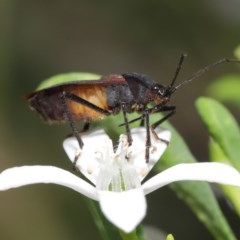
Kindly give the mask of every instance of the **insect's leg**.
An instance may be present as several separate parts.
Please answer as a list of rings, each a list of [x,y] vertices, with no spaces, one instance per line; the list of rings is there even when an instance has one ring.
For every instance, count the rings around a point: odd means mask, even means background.
[[[156,107],[158,106],[153,107],[155,108],[154,113],[160,112],[164,112],[169,111],[169,113],[165,116],[156,122],[151,125],[151,128],[154,129],[160,125],[162,123],[172,116],[172,115],[176,113],[176,106],[162,106],[158,108],[160,109],[156,110]]]
[[[146,140],[145,155],[145,159],[148,164],[149,161],[149,152],[151,145],[150,129],[149,122],[149,112],[147,108],[145,112],[143,115],[145,116],[146,132]]]
[[[81,131],[81,132],[85,132],[89,130],[90,124],[89,122],[85,122]]]
[[[67,97],[66,98],[66,93],[67,92],[63,91],[60,96],[62,101],[64,112],[69,122],[72,129],[73,133],[77,140],[79,144],[79,146],[82,150],[83,145],[84,145],[82,140],[80,136],[77,128],[75,123],[73,119],[70,111],[69,110],[66,99]]]
[[[111,113],[110,111],[103,109],[93,104],[86,100],[81,98],[76,95],[72,94],[73,93],[63,91],[61,95],[61,97],[63,100],[63,104],[65,111],[65,113],[70,123],[73,133],[77,140],[81,149],[83,146],[83,142],[80,136],[75,123],[72,117],[71,113],[68,108],[66,100],[70,100],[83,105],[92,109],[104,115],[110,115]],[[74,169],[76,169],[76,163],[79,156],[79,154],[75,156],[75,159],[73,163]],[[83,128],[82,131],[84,131],[88,129],[89,127],[89,123],[86,123]]]
[[[144,114],[139,117],[134,119],[133,119],[129,121],[128,120],[128,124],[130,124],[136,121],[140,120],[140,126],[145,126],[143,125],[145,124],[142,125],[141,122],[143,121],[144,122]],[[126,125],[125,121],[124,123],[118,125],[121,126],[122,126]]]
[[[151,144],[151,142],[150,129],[152,133],[154,138],[161,141],[165,142],[167,145],[169,142],[159,138],[155,131],[155,128],[174,114],[175,112],[176,107],[174,106],[165,106],[159,105],[149,109],[145,109],[145,110],[141,117],[137,118],[134,119],[128,122],[128,124],[134,122],[138,120],[142,120],[140,121],[143,122],[145,121],[146,131],[146,144],[145,157],[147,164],[149,161],[149,155]],[[150,126],[149,119],[149,115],[153,113],[163,112],[165,111],[170,111],[169,113],[158,121],[154,123]]]
[[[145,118],[144,113],[140,119],[139,118],[140,122],[139,126],[142,127],[145,125]]]
[[[77,128],[75,123],[73,119],[70,111],[69,110],[66,99],[66,92],[65,94],[64,90],[60,96],[60,97],[62,101],[64,112],[69,122],[73,132],[73,134],[76,138],[78,142],[80,149],[82,149],[84,144],[80,136]],[[73,163],[73,170],[76,171],[77,169],[76,164],[79,157],[79,153],[78,152],[75,156]]]
[[[126,130],[127,137],[129,146],[132,144],[132,138],[130,129],[128,120],[127,115],[126,107],[125,103],[121,103],[121,107],[123,114],[124,119],[124,123]]]
[[[106,110],[97,106],[98,105],[93,104],[90,102],[80,97],[79,97],[76,95],[69,92],[64,92],[65,98],[66,98],[75,102],[81,104],[94,110],[95,110],[95,111],[107,116],[111,114],[112,114],[112,112],[108,110]]]
[[[160,139],[157,135],[155,131],[155,128],[159,126],[162,123],[172,116],[176,111],[176,107],[174,106],[161,106],[160,108],[160,105],[158,110],[156,110],[157,105],[156,107],[155,105],[155,109],[154,113],[157,112],[171,111],[168,114],[156,122],[152,124],[150,128],[151,128],[151,131],[155,139],[161,140],[162,141],[166,143],[167,145],[168,143],[169,142],[162,139]]]

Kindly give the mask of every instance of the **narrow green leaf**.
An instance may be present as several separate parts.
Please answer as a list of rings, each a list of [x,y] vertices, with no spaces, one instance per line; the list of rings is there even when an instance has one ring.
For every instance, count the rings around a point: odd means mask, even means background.
[[[80,72],[71,72],[69,73],[65,73],[56,75],[49,78],[41,82],[39,86],[38,86],[36,90],[41,90],[46,88],[53,87],[54,85],[67,83],[68,82],[86,80],[92,80],[99,79],[101,76],[97,74],[92,73]]]
[[[174,236],[172,234],[168,234],[166,238],[166,240],[174,240]]]
[[[239,127],[236,121],[228,110],[221,104],[215,100],[206,97],[202,97],[197,100],[196,105],[199,114],[209,134],[214,140],[220,146],[224,153],[227,157],[232,165],[240,171],[240,132]]]
[[[232,204],[238,215],[240,216],[240,189],[237,187],[230,186],[226,185],[219,185],[220,189],[221,188],[225,195],[229,200]],[[211,139],[209,143],[209,147],[210,157],[211,161],[220,162],[228,164],[231,164],[229,160],[219,145],[212,139]]]
[[[146,236],[142,225],[139,225],[136,230],[138,238],[138,240],[147,240],[147,237]]]
[[[236,239],[225,218],[221,211],[213,193],[208,183],[202,182],[193,182],[185,181],[187,182],[182,182],[171,184],[170,188],[174,190],[179,198],[183,200],[191,209],[202,222],[209,230],[211,232],[215,239],[222,240],[232,240]],[[165,127],[172,131],[172,137],[171,141],[167,150],[156,166],[155,170],[159,172],[174,165],[184,162],[190,163],[191,162],[196,162],[196,160],[190,151],[182,138],[173,127],[169,124],[164,124]]]
[[[238,45],[234,51],[234,54],[236,57],[237,58],[240,60],[240,45]]]
[[[138,238],[136,234],[136,231],[134,231],[130,233],[126,233],[122,231],[120,231],[120,234],[122,238],[122,240],[138,240]]]
[[[216,162],[220,162],[228,164],[232,165],[231,164],[231,163],[228,158],[225,154],[223,150],[219,145],[217,142],[216,142],[211,138],[210,138],[208,146],[209,148],[209,154],[210,160]]]
[[[240,108],[240,74],[229,74],[219,78],[210,84],[207,89],[207,93],[211,96],[219,100],[224,102],[228,102],[233,104]]]

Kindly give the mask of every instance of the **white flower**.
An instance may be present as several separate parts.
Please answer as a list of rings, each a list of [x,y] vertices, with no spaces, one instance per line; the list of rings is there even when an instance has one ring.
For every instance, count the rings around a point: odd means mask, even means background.
[[[0,190],[5,190],[26,185],[40,183],[52,183],[68,187],[92,199],[99,201],[102,212],[109,220],[119,228],[126,232],[131,232],[142,220],[146,214],[146,202],[145,195],[163,186],[173,182],[184,180],[199,180],[240,186],[240,173],[232,167],[221,163],[200,163],[178,164],[156,175],[141,185],[142,181],[152,168],[166,149],[167,145],[165,141],[170,141],[170,132],[166,130],[157,129],[158,137],[164,141],[151,137],[152,145],[150,149],[150,158],[148,163],[145,159],[145,150],[146,130],[143,128],[132,129],[133,145],[128,147],[126,136],[121,134],[118,147],[114,153],[112,142],[106,134],[101,130],[92,133],[88,135],[83,136],[84,146],[82,150],[79,149],[78,143],[74,137],[70,137],[64,141],[64,148],[72,162],[76,161],[76,166],[82,174],[89,179],[90,183],[65,170],[52,166],[30,166],[16,167],[5,170],[0,175]]]

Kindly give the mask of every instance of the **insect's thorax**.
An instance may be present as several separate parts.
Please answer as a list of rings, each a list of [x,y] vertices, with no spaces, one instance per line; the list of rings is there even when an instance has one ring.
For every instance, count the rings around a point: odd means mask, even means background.
[[[154,103],[154,99],[155,97],[151,92],[151,90],[144,87],[139,88],[137,94],[132,92],[128,84],[122,84],[120,85],[111,85],[107,87],[107,102],[110,110],[113,111],[113,114],[118,114],[121,109],[121,105],[124,104],[126,112],[131,113],[131,112],[135,112],[142,113],[146,107],[147,103],[148,104]]]

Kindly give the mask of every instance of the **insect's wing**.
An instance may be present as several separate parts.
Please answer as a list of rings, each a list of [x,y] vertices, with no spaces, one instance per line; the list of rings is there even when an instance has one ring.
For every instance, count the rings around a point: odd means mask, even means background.
[[[99,79],[91,80],[74,80],[70,82],[63,83],[54,85],[48,88],[44,88],[24,95],[24,99],[28,100],[29,99],[35,95],[43,91],[49,91],[49,92],[53,91],[58,91],[70,88],[80,87],[85,88],[90,88],[93,86],[99,86],[106,87],[109,85],[120,85],[125,83],[126,82],[122,75],[121,75],[113,74],[115,75],[111,75],[105,76]]]
[[[63,122],[67,121],[65,112],[66,112],[62,99],[62,92],[68,93],[75,97],[67,101],[68,111],[72,114],[72,118],[76,120],[95,120],[103,118],[105,113],[110,111],[108,100],[108,87],[111,85],[117,86],[116,85],[126,84],[125,79],[120,75],[111,75],[104,77],[97,80],[91,80],[73,81],[56,85],[30,93],[25,95],[25,99],[28,101],[30,108],[37,111],[42,117],[46,122]]]

